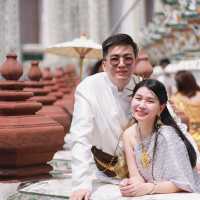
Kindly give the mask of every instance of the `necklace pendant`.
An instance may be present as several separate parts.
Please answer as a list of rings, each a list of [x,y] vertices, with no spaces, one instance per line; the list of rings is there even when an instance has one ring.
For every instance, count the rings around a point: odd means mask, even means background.
[[[141,163],[143,168],[148,168],[150,164],[151,160],[147,152],[143,150],[142,149],[141,159]]]

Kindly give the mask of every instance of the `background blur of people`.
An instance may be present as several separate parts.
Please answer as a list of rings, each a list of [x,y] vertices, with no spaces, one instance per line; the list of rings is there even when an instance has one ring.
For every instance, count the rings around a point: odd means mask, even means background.
[[[189,71],[181,70],[183,71],[178,71],[175,75],[175,79],[177,88],[177,92],[171,98],[171,100],[176,110],[183,112],[188,119],[189,121],[189,131],[197,142],[200,148],[200,116],[199,112],[200,108],[200,88],[195,79],[195,78],[191,72]]]
[[[101,59],[97,61],[92,68],[91,71],[90,75],[94,75],[95,74],[103,71],[102,64],[103,59]]]
[[[174,83],[173,80],[170,76],[170,74],[166,72],[165,67],[166,69],[166,66],[170,64],[170,60],[167,58],[165,58],[161,60],[159,64],[161,67],[162,71],[158,77],[157,76],[157,80],[158,80],[164,84],[165,85],[169,98],[172,94],[172,90],[173,86]]]
[[[175,102],[177,98],[178,100],[179,101],[183,101],[190,104],[200,104],[200,88],[196,81],[195,77],[193,75],[190,71],[180,70],[182,71],[178,71],[175,75],[175,79],[177,90],[177,92],[172,98]],[[177,105],[178,107],[178,103],[177,101]]]

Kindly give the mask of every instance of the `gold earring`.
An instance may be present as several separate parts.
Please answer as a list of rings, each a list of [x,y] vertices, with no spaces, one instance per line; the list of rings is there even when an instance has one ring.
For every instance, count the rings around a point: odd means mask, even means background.
[[[163,124],[161,120],[160,116],[157,116],[156,124],[155,125],[156,129],[159,129]]]

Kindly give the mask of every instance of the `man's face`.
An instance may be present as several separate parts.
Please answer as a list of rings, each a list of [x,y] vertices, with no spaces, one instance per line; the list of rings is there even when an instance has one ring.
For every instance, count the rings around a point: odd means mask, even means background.
[[[117,86],[119,90],[122,90],[126,85],[129,81],[131,77],[135,63],[135,57],[132,46],[128,45],[115,45],[117,46],[112,46],[108,49],[108,53],[103,62],[103,67],[105,72],[106,71],[111,81]]]

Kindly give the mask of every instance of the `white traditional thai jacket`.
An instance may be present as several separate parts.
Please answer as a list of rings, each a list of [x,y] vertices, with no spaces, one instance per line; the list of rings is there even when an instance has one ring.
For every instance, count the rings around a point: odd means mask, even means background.
[[[123,91],[119,92],[117,88],[110,80],[105,72],[104,72],[91,76],[90,76],[81,82],[77,88],[75,95],[75,101],[73,117],[70,133],[71,133],[72,145],[72,173],[73,191],[82,188],[92,189],[91,184],[91,173],[92,175],[91,165],[94,161],[91,152],[91,146],[94,145],[104,151],[113,155],[120,135],[126,127],[131,117],[131,110],[130,106],[131,100],[130,95],[135,85],[135,82],[138,77],[133,77]]]

